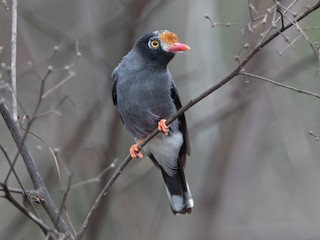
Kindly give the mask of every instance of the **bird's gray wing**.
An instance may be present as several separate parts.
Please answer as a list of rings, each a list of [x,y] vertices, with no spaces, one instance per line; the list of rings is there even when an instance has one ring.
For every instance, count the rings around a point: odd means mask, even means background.
[[[118,73],[117,75],[118,68],[115,68],[114,71],[113,70],[111,77],[112,75],[112,97],[114,105],[117,106],[117,87]],[[120,117],[122,122],[124,123],[122,116],[119,114]]]
[[[186,121],[184,113],[178,117],[179,125],[179,129],[182,133],[183,134],[184,142],[181,148],[180,153],[181,154],[185,154],[190,155],[190,147],[188,130]],[[174,84],[175,83],[172,83],[171,90],[171,96],[178,111],[181,108],[182,106],[178,92]],[[184,162],[183,165],[185,164]]]
[[[118,73],[118,68],[115,68],[114,71],[113,70],[111,77],[112,75],[112,97],[114,105],[117,106],[117,82],[118,76],[117,71]]]

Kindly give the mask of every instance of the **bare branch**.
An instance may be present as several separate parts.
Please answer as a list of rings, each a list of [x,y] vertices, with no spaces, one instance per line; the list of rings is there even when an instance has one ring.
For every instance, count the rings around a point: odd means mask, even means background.
[[[14,121],[18,121],[17,104],[17,95],[16,76],[16,65],[17,45],[17,0],[12,0],[12,10],[11,8],[12,13],[12,17],[11,36],[11,73],[12,93],[12,97],[13,117]]]
[[[270,83],[274,85],[288,89],[289,89],[296,92],[301,93],[312,96],[318,98],[320,98],[320,94],[314,93],[306,90],[300,89],[297,88],[289,85],[283,84],[267,78],[265,77],[250,73],[245,72],[241,72],[240,74],[246,76],[252,77],[256,79],[257,79]]]
[[[37,216],[30,212],[24,207],[21,205],[12,197],[10,189],[5,184],[1,183],[0,184],[1,190],[5,192],[5,197],[19,210],[30,219],[39,226],[42,231],[47,235],[51,232],[55,233],[57,236],[61,236],[64,235],[44,224],[42,220],[37,217]],[[51,235],[49,239],[52,239]]]
[[[71,234],[66,224],[59,214],[59,212],[44,183],[38,169],[25,144],[24,145],[24,140],[21,135],[18,127],[16,123],[11,116],[6,106],[0,97],[0,112],[7,125],[8,128],[14,140],[25,163],[27,169],[32,181],[34,188],[39,191],[42,200],[44,201],[40,202],[47,212],[53,223],[55,223],[56,219],[59,218],[59,220],[56,225],[57,230],[62,233],[65,233],[71,239]]]

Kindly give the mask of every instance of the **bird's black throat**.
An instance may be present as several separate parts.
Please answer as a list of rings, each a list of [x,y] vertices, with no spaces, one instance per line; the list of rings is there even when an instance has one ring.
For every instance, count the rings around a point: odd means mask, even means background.
[[[156,38],[157,36],[153,33],[148,33],[136,41],[134,49],[135,48],[140,55],[148,61],[160,66],[166,67],[169,62],[171,61],[175,54],[164,50],[160,47],[156,49],[151,49],[148,45],[149,40],[152,38]]]

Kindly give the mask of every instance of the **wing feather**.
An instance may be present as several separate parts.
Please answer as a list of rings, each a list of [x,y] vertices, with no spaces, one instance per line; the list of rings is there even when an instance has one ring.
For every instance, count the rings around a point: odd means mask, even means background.
[[[186,121],[184,113],[178,117],[179,125],[179,129],[182,133],[183,134],[184,142],[182,146],[180,151],[180,155],[183,154],[191,155],[190,154],[190,147],[188,130]],[[172,84],[171,91],[171,96],[178,111],[182,106],[178,92],[174,84]],[[184,163],[183,164],[184,166]]]
[[[115,68],[113,72],[112,73],[112,97],[114,105],[117,106],[117,85],[118,73],[117,75],[118,68]]]

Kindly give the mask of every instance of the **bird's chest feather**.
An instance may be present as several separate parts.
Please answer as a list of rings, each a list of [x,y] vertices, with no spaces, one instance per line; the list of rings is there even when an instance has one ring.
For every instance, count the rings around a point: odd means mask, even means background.
[[[158,121],[162,118],[166,119],[173,115],[176,111],[176,108],[171,97],[171,92],[170,88],[172,83],[171,80],[170,75],[145,72],[133,73],[128,76],[132,76],[118,85],[118,110],[126,126],[134,136],[144,137],[154,130],[157,126]]]
[[[122,98],[119,104],[123,105],[124,110],[129,114],[148,114],[148,112],[157,115],[162,118],[165,118],[170,116],[175,112],[175,108],[171,97],[170,84],[169,80],[162,76],[157,76],[157,74],[152,74],[152,78],[150,78],[150,74],[146,74],[142,75],[137,75],[128,80],[128,82],[123,84],[119,87],[121,92]]]

